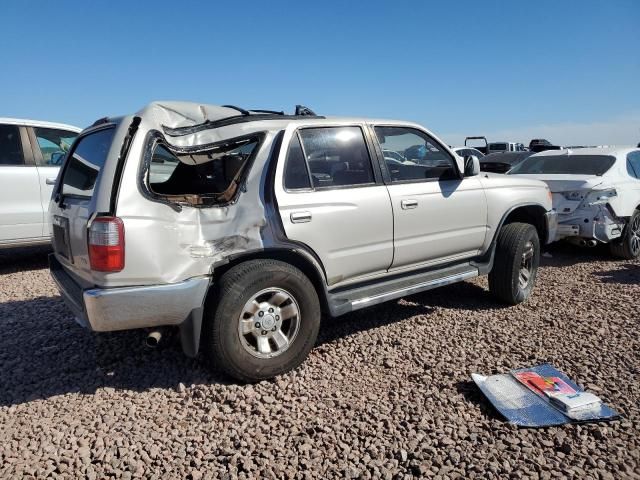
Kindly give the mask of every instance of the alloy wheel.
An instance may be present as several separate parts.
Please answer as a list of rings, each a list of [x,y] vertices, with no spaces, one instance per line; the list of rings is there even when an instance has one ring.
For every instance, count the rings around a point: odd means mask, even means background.
[[[630,227],[630,250],[634,257],[637,257],[640,253],[640,215],[635,215],[632,220]]]
[[[238,330],[242,346],[247,352],[258,358],[272,358],[280,355],[288,349],[294,340],[298,332],[300,324],[300,310],[298,304],[292,294],[280,288],[270,288],[259,291],[245,304],[239,319]]]
[[[519,275],[519,287],[523,289],[527,288],[533,274],[533,269],[534,247],[532,241],[528,241],[525,245],[521,260]]]

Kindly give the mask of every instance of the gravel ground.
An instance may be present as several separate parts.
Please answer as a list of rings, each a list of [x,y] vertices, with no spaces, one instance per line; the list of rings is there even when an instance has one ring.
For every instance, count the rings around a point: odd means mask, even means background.
[[[187,359],[171,341],[154,351],[142,348],[142,332],[93,334],[74,324],[46,272],[46,249],[0,251],[0,478],[26,477],[217,478],[470,478],[477,477],[546,478],[640,478],[640,302],[640,264],[612,261],[604,251],[578,251],[561,246],[552,250],[553,258],[544,258],[535,295],[527,304],[512,308],[499,307],[488,295],[485,278],[454,285],[348,315],[340,319],[324,321],[317,345],[301,368],[274,381],[247,386],[234,384],[220,374],[208,371],[200,361]],[[548,361],[603,398],[624,415],[621,421],[540,429],[518,429],[503,422],[470,381],[471,372],[494,373]]]

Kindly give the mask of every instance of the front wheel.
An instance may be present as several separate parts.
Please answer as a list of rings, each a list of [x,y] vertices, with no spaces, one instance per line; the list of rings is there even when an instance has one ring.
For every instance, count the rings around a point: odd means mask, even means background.
[[[314,345],[318,333],[321,315],[319,301],[314,286],[300,270],[286,263],[273,260],[252,260],[241,264],[231,269],[222,276],[217,286],[215,311],[209,311],[204,326],[203,351],[210,361],[231,376],[245,382],[254,382],[270,378],[293,369],[300,365]]]
[[[613,255],[620,258],[628,260],[636,259],[640,257],[640,210],[636,210],[629,220],[629,221],[624,230],[622,237],[618,240],[610,243],[610,250]]]
[[[489,288],[492,294],[506,303],[513,305],[523,302],[530,296],[534,286],[538,270],[540,254],[540,243],[536,229],[532,225],[523,223],[512,223],[502,227],[498,235],[493,268],[489,275]]]

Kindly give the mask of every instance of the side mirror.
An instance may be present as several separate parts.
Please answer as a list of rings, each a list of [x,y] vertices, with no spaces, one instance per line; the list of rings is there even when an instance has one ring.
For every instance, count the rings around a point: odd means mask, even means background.
[[[467,177],[475,176],[479,175],[480,171],[480,164],[479,159],[474,155],[469,156],[464,156],[464,176]]]
[[[61,165],[64,158],[65,154],[64,152],[58,152],[53,152],[51,155],[49,163],[51,165]]]

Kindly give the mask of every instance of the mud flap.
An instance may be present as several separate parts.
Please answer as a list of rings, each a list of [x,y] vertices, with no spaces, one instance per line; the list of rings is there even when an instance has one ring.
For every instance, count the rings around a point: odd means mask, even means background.
[[[179,325],[181,346],[185,355],[192,358],[197,356],[199,349],[202,323],[204,307],[198,307],[200,308],[193,309],[185,321]]]

